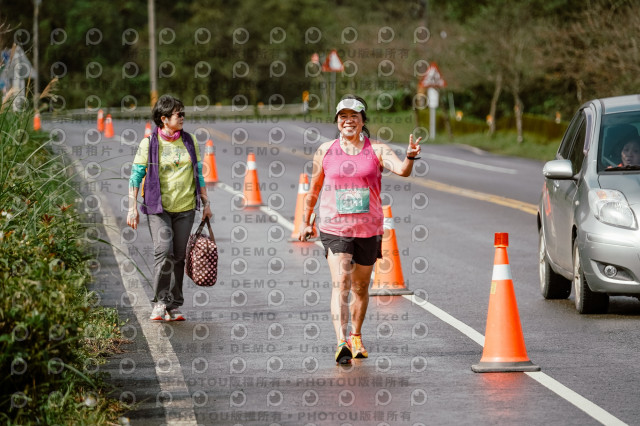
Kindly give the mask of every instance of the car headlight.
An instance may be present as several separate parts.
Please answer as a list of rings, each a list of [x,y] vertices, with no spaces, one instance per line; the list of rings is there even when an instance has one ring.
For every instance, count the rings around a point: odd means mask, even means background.
[[[597,219],[604,223],[624,228],[633,229],[638,229],[636,218],[625,197],[620,191],[603,189],[591,189],[588,195],[589,203],[592,212]]]

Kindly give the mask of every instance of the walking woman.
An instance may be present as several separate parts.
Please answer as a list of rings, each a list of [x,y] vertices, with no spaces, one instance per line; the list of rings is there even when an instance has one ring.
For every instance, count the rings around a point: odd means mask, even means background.
[[[185,115],[183,102],[169,95],[163,95],[158,100],[152,111],[152,118],[156,126],[149,138],[142,139],[134,160],[129,185],[129,210],[126,223],[136,230],[140,220],[137,204],[137,197],[140,186],[144,178],[142,213],[147,215],[149,228],[154,246],[154,268],[153,285],[155,306],[150,317],[151,320],[183,321],[185,318],[179,309],[183,304],[183,285],[186,247],[193,224],[196,210],[204,205],[203,218],[212,216],[202,172],[202,163],[198,145],[193,136],[183,130],[183,124]]]
[[[366,125],[366,102],[358,96],[345,95],[337,106],[335,120],[340,136],[335,140],[323,143],[314,154],[310,189],[305,199],[303,229],[299,238],[304,241],[313,231],[310,218],[322,189],[319,211],[319,228],[332,279],[331,312],[337,340],[336,363],[350,363],[351,358],[368,358],[368,353],[362,342],[361,330],[368,306],[370,281],[373,267],[377,259],[382,257],[381,246],[383,231],[383,215],[380,196],[382,170],[387,169],[400,176],[409,176],[421,150],[419,144],[421,137],[414,142],[411,134],[405,158],[401,160],[387,144],[369,140],[370,135]],[[351,321],[351,329],[347,337],[349,317]]]

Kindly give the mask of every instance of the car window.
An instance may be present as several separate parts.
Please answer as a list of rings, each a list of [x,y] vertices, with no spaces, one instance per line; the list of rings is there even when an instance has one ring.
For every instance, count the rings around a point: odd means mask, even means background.
[[[621,154],[624,147],[629,141],[640,140],[638,129],[640,125],[640,117],[635,113],[621,113],[610,116],[604,116],[600,136],[599,158],[598,171],[615,169],[623,165]]]
[[[556,158],[559,159],[569,159],[569,155],[572,144],[575,138],[576,134],[579,130],[581,125],[584,121],[584,114],[582,110],[579,110],[575,115],[572,120],[563,138],[560,146],[557,153]]]
[[[581,120],[578,129],[574,142],[569,153],[569,158],[572,164],[572,168],[575,174],[579,173],[581,170],[584,158],[584,153],[585,143],[587,124],[586,120]]]

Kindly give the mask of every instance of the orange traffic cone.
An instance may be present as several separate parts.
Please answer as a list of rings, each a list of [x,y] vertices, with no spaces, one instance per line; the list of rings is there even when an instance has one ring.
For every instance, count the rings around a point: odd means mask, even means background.
[[[399,251],[394,228],[391,207],[390,205],[383,206],[384,222],[384,233],[382,241],[382,252],[383,258],[377,260],[374,269],[373,285],[369,292],[369,296],[398,295],[409,295],[414,293],[405,286],[402,270]]]
[[[299,180],[297,200],[296,204],[294,220],[294,225],[293,230],[291,236],[291,240],[298,241],[299,236],[302,231],[303,222],[304,216],[304,200],[306,195],[309,190],[309,181],[306,173],[301,173]],[[311,237],[317,237],[317,230],[314,223],[312,228],[313,230]]]
[[[246,207],[261,206],[262,202],[257,173],[255,155],[249,152],[247,160],[247,173],[244,180],[244,194],[246,201]]]
[[[114,131],[113,126],[112,119],[110,114],[107,114],[105,122],[104,137],[107,138],[112,138],[114,135]]]
[[[203,165],[203,173],[204,179],[206,183],[218,183],[218,177],[215,158],[215,155],[213,147],[213,143],[211,139],[208,139],[206,143],[205,150],[204,160]]]
[[[97,119],[97,129],[99,132],[103,132],[104,130],[104,114],[102,109],[101,108],[98,112]]]
[[[508,241],[508,233],[495,233],[495,245],[496,249],[490,294],[483,355],[479,363],[471,367],[474,372],[522,372],[539,371],[540,367],[532,363],[528,358],[521,326],[507,253]]]
[[[35,131],[39,131],[41,128],[41,120],[40,113],[38,112],[36,112],[34,116],[33,123],[33,128]]]
[[[147,120],[145,127],[144,139],[145,138],[147,138],[151,136],[151,130],[152,132],[151,123],[148,121]]]

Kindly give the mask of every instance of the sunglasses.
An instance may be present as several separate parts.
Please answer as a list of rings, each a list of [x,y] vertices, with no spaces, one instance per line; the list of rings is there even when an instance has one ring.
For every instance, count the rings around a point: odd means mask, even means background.
[[[172,115],[176,115],[180,118],[184,118],[185,116],[185,112],[183,111],[179,112],[177,112],[172,114]]]

